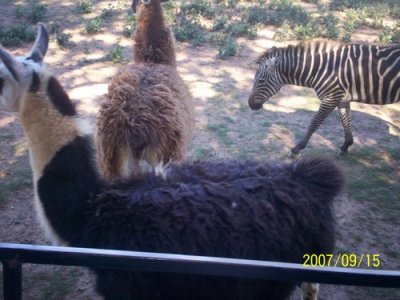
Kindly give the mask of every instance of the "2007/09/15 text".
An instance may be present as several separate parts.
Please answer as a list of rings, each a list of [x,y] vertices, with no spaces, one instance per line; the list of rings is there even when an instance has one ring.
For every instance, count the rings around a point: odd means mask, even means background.
[[[315,267],[341,267],[348,268],[346,267],[355,268],[366,267],[379,268],[381,264],[380,254],[360,254],[362,255],[343,253],[337,254],[304,254],[303,257],[304,261],[302,266]]]

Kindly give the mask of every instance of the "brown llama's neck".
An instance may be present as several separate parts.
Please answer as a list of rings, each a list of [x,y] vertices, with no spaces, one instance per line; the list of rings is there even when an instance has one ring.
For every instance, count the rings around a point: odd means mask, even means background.
[[[135,45],[134,48],[134,61],[137,63],[149,63],[162,64],[176,67],[176,61],[173,35],[169,28],[166,26],[160,1],[153,1],[151,5],[145,5],[141,4],[138,11],[137,26],[134,36]]]

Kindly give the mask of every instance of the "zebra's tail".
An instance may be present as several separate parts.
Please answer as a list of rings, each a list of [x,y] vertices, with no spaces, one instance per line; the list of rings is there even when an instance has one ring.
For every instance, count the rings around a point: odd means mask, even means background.
[[[325,158],[320,157],[318,158],[304,158],[292,164],[292,172],[297,178],[302,180],[310,185],[313,190],[324,195],[328,197],[332,197],[336,196],[341,192],[345,185],[345,178],[342,171],[340,169],[332,160]]]

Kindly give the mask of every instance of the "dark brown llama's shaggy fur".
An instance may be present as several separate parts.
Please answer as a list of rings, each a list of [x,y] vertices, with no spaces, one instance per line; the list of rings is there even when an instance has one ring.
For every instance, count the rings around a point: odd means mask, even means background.
[[[334,246],[334,218],[331,203],[342,187],[343,177],[332,163],[324,159],[305,159],[291,164],[267,164],[253,161],[241,162],[233,161],[217,163],[198,162],[190,164],[172,165],[166,168],[165,179],[153,174],[147,174],[141,179],[137,179],[104,191],[93,203],[87,225],[79,238],[79,246],[171,253],[303,263],[303,253],[331,253]],[[216,299],[286,299],[294,288],[296,283],[189,275],[97,270],[98,276],[97,288],[108,299]]]
[[[121,68],[115,76],[109,86],[108,101],[101,107],[98,119],[98,131],[97,135],[98,159],[99,167],[105,178],[112,181],[122,178],[126,178],[135,173],[139,173],[158,164],[183,160],[186,156],[187,148],[193,136],[194,122],[194,109],[190,92],[176,70],[175,53],[172,33],[164,24],[160,0],[156,0],[147,5],[140,3],[138,11],[138,23],[135,35],[134,62]]]

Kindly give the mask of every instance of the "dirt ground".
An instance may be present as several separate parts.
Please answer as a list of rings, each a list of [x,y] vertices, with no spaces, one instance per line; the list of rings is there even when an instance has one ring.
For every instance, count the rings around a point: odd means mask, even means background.
[[[176,43],[178,70],[188,85],[196,102],[196,134],[189,151],[189,159],[252,158],[266,160],[289,160],[286,155],[304,133],[319,103],[313,91],[288,85],[260,111],[254,112],[247,107],[247,100],[256,68],[255,59],[267,48],[273,45],[283,45],[272,40],[275,28],[265,26],[254,40],[240,39],[241,46],[236,56],[227,60],[216,59],[217,49],[209,45],[194,48],[187,43]],[[382,261],[381,269],[400,270],[400,157],[400,104],[382,107],[353,104],[353,132],[355,140],[348,157],[337,160],[349,176],[359,176],[357,172],[375,169],[382,159],[390,166],[390,176],[386,183],[393,192],[383,203],[363,201],[353,195],[351,191],[380,195],[381,190],[375,186],[359,187],[351,185],[337,200],[335,206],[338,224],[337,235],[337,251],[361,254],[380,254]],[[105,59],[106,54],[116,43],[123,47],[126,62],[131,58],[132,41],[122,35],[122,27],[130,1],[113,1],[119,13],[104,22],[102,32],[89,36],[84,30],[84,21],[108,6],[109,1],[95,1],[96,7],[92,14],[82,15],[74,13],[75,1],[41,1],[48,5],[48,29],[52,22],[59,22],[65,32],[70,33],[73,45],[65,49],[60,49],[53,35],[45,61],[47,65],[56,75],[70,96],[78,105],[79,112],[95,121],[97,110],[107,91],[108,82],[120,65]],[[33,206],[33,194],[28,152],[22,132],[15,115],[0,112],[0,242],[35,244],[48,244],[36,221]],[[24,277],[23,288],[24,299],[98,299],[93,292],[93,279],[84,268],[26,265],[23,270]],[[335,158],[335,152],[343,140],[343,133],[337,114],[332,114],[314,135],[303,155],[324,155]],[[319,299],[400,299],[400,289],[380,289],[322,285]],[[24,1],[2,1],[0,23],[13,22],[13,6]],[[25,54],[29,49],[29,44],[16,48],[9,48],[13,54]],[[357,37],[361,40],[372,37],[370,33],[361,31]],[[300,299],[298,290],[292,299]]]

